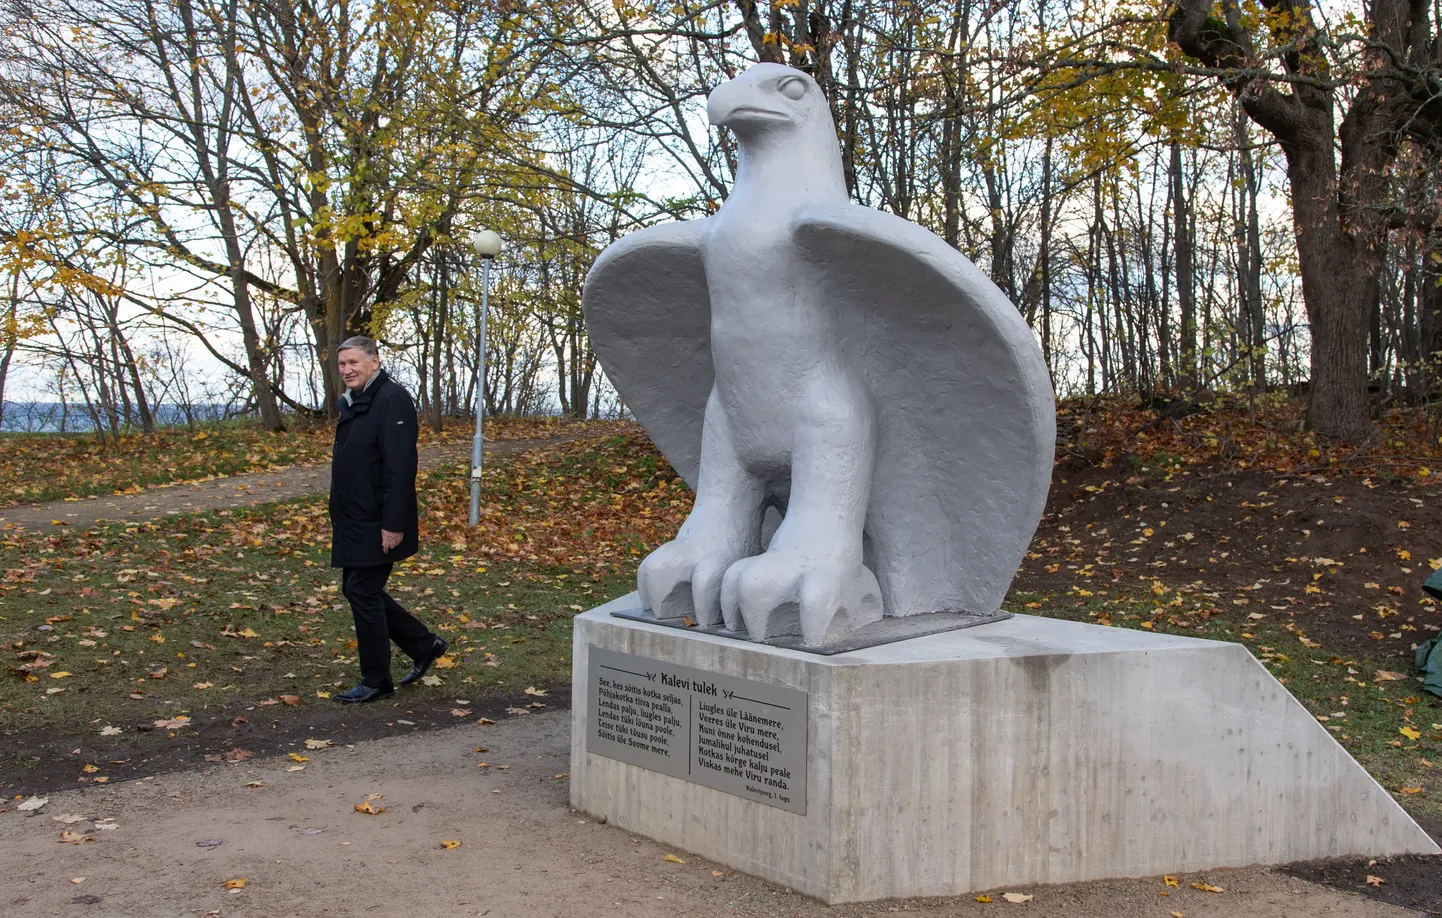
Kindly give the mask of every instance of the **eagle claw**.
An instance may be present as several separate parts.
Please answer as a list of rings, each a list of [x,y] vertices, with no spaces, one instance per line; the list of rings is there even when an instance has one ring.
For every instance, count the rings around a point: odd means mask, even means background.
[[[720,596],[722,575],[735,560],[735,555],[723,552],[709,551],[699,543],[679,538],[660,547],[645,558],[637,571],[638,589],[643,607],[658,618],[667,619],[690,617],[702,628],[721,624]]]
[[[746,630],[752,640],[766,640],[778,636],[799,633],[805,646],[820,645],[882,618],[881,592],[875,574],[862,564],[851,565],[828,558],[820,560],[808,553],[774,548],[758,556],[737,561],[728,568],[722,581],[721,608],[728,630]]]

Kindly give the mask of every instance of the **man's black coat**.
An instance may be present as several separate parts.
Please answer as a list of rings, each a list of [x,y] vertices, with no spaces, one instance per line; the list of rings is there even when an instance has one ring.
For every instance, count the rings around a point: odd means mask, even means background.
[[[416,489],[418,424],[414,405],[407,391],[380,369],[374,382],[362,392],[352,392],[350,405],[342,397],[334,444],[329,508],[332,525],[331,566],[341,568],[374,566],[393,563],[415,554],[418,544],[418,515]],[[404,534],[400,545],[386,553],[382,551],[381,529]]]

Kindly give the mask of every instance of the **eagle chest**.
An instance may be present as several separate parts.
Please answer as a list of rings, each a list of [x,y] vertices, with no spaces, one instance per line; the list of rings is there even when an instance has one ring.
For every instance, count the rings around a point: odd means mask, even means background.
[[[809,267],[790,234],[786,215],[772,214],[773,219],[724,221],[703,238],[701,249],[711,308],[712,349],[719,366],[737,361],[760,370],[759,364],[771,363],[778,370],[791,364],[798,351],[812,351],[818,343],[818,323],[824,324],[824,316],[820,315],[818,289]]]

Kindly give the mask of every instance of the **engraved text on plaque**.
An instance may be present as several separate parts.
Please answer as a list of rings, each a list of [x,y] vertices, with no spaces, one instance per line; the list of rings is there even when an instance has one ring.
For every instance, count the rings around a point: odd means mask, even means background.
[[[807,694],[796,689],[724,675],[589,646],[588,751],[804,815],[806,806]]]

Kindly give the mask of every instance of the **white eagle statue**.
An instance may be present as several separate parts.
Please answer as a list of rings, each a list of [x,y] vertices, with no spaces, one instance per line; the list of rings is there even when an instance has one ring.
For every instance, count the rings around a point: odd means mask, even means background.
[[[637,576],[643,607],[659,619],[687,618],[760,641],[798,633],[804,646],[822,645],[881,618],[939,612],[993,613],[998,610],[1043,512],[1052,470],[1056,418],[1050,379],[1037,342],[1014,306],[974,264],[935,235],[899,217],[849,202],[830,108],[815,82],[802,71],[770,63],[755,65],[710,93],[710,122],[733,131],[740,145],[736,185],[717,213],[705,219],[654,226],[627,236],[603,251],[588,278],[582,299],[592,346],[623,401],[697,496],[676,538],[645,557]]]

